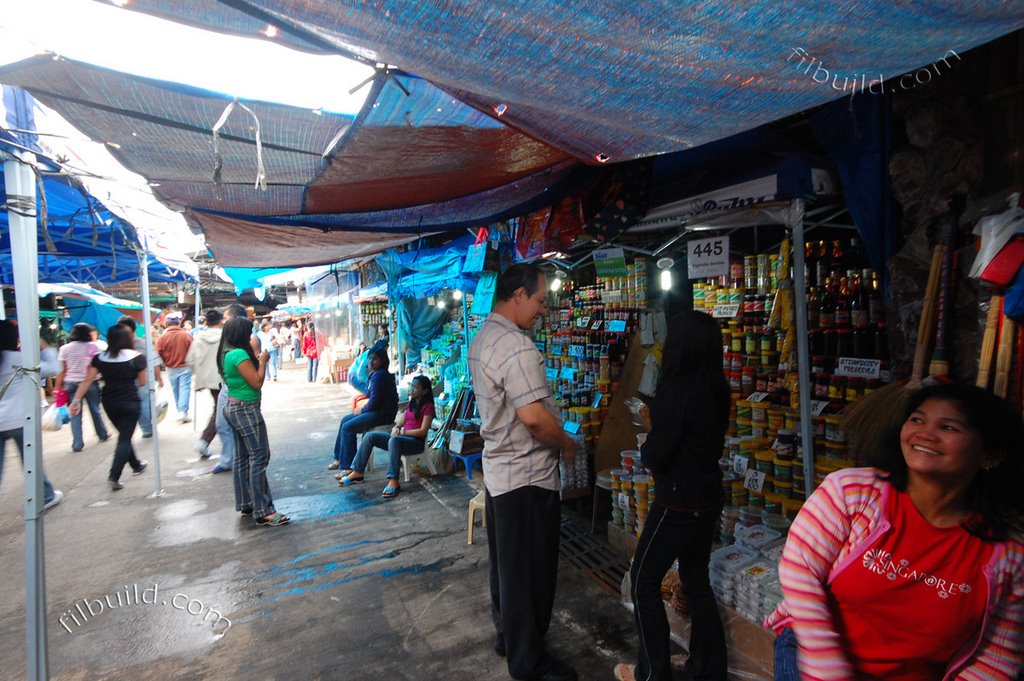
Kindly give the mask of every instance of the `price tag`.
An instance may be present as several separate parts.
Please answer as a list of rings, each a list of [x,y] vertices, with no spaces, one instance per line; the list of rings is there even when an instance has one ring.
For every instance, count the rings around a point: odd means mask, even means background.
[[[628,511],[629,507],[629,503],[630,497],[628,494],[620,492],[617,500],[618,504],[618,508],[624,511]]]
[[[839,376],[864,378],[871,379],[879,379],[881,372],[881,360],[873,359],[864,359],[840,357],[835,375]]]
[[[562,351],[562,347],[559,343],[551,346],[551,354],[556,356],[560,356],[564,353]]]
[[[764,392],[755,392],[750,394],[747,398],[747,400],[753,403],[758,403],[762,402],[766,400],[770,397],[770,393]]]
[[[590,316],[586,316],[578,319],[576,324],[578,328],[585,328],[589,326],[590,322]]]
[[[617,333],[624,333],[626,330],[626,324],[627,324],[625,320],[609,320],[606,325],[606,329],[610,332]]]
[[[565,422],[563,426],[564,431],[572,434],[576,434],[580,431],[581,424],[577,422]]]
[[[704,239],[695,239],[687,242],[687,270],[689,279],[725,276],[729,274],[729,236],[721,236]]]
[[[537,341],[534,342],[535,346],[538,350],[542,354],[546,352],[546,348],[545,343]]]
[[[754,470],[747,470],[744,475],[744,486],[748,489],[756,492],[761,493],[765,482],[766,476],[765,472]]]
[[[591,327],[592,332],[593,331],[599,331],[602,325],[602,321],[598,320],[594,321]]]
[[[553,368],[546,368],[546,379],[549,381],[556,381],[558,378],[558,370]]]
[[[737,316],[739,312],[740,306],[739,304],[716,304],[712,310],[712,318],[733,318]]]
[[[603,393],[596,393],[593,402],[592,400],[591,408],[595,409],[599,408],[602,402],[603,397]]]
[[[733,462],[733,472],[740,476],[744,477],[749,465],[749,458],[741,456],[735,456]]]
[[[559,378],[571,381],[575,380],[575,369],[572,367],[562,367],[559,376]]]
[[[574,357],[584,357],[586,353],[585,346],[581,345],[569,345],[569,356]]]
[[[827,408],[830,403],[828,400],[811,400],[810,405],[810,410],[812,415],[818,416]]]

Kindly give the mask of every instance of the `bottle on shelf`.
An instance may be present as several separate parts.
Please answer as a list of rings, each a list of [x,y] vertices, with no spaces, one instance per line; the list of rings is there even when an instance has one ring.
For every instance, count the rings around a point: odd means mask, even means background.
[[[820,302],[818,296],[818,291],[816,287],[812,286],[808,289],[807,300],[807,325],[808,329],[815,329],[819,326],[820,320]]]
[[[869,297],[868,290],[862,277],[861,273],[855,270],[852,276],[851,283],[850,312],[851,324],[855,329],[869,326]]]
[[[819,326],[823,329],[830,329],[835,328],[837,298],[837,294],[835,290],[835,284],[830,276],[826,276],[824,280],[824,285],[822,290],[819,295]]]
[[[848,329],[851,325],[851,294],[848,280],[846,276],[840,276],[836,298],[834,321],[835,328],[840,329]]]
[[[879,280],[877,271],[870,271],[870,289],[868,293],[868,298],[869,302],[868,309],[869,323],[873,325],[884,323],[884,304]]]

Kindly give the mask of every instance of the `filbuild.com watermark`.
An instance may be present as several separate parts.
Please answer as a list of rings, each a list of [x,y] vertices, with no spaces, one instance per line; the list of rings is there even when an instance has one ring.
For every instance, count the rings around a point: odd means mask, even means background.
[[[952,69],[954,64],[960,61],[961,57],[951,48],[943,56],[926,66],[890,79],[881,74],[862,74],[842,75],[835,67],[829,68],[819,59],[811,55],[802,47],[792,47],[786,61],[793,64],[798,71],[811,78],[815,83],[826,84],[841,93],[849,93],[851,97],[859,93],[882,94],[886,92],[907,91],[923,86]]]
[[[217,635],[222,635],[231,627],[231,622],[218,611],[198,600],[181,593],[176,593],[166,599],[166,592],[161,596],[159,586],[155,583],[142,589],[135,583],[131,585],[125,585],[123,590],[97,598],[83,598],[76,601],[58,617],[58,624],[70,633],[104,612],[118,608],[134,606],[168,606],[194,617],[201,617],[203,622],[211,622],[211,627]]]

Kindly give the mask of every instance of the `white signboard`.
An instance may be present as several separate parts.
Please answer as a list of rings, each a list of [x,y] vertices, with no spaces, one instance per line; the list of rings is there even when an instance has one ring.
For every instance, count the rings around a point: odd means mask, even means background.
[[[863,378],[868,379],[879,379],[881,371],[881,360],[873,359],[860,359],[856,358],[840,357],[835,375],[839,376]]]
[[[693,279],[725,276],[729,274],[729,237],[725,236],[687,241],[687,264],[688,278]]]
[[[739,312],[740,306],[739,304],[716,304],[712,310],[712,318],[733,318],[737,316]]]

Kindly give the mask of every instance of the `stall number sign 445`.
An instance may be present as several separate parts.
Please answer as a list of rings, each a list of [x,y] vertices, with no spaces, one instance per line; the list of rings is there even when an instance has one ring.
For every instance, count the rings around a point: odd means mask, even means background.
[[[712,238],[691,240],[687,242],[687,270],[689,279],[693,279],[725,276],[729,274],[729,236],[722,236]]]

